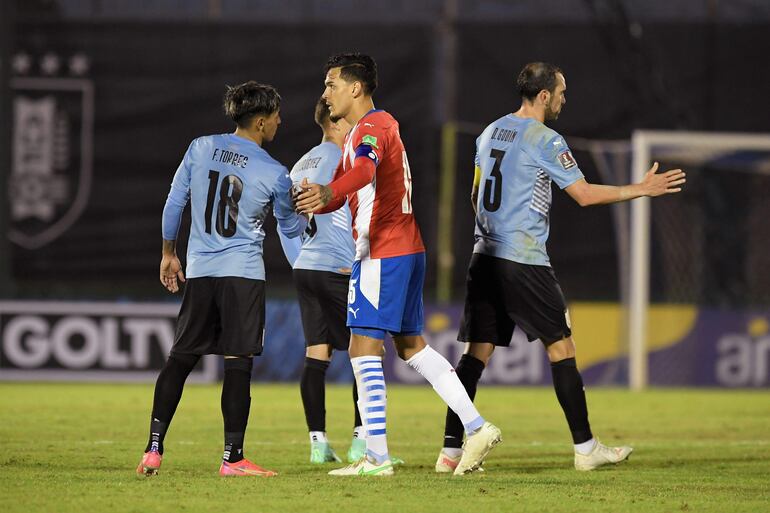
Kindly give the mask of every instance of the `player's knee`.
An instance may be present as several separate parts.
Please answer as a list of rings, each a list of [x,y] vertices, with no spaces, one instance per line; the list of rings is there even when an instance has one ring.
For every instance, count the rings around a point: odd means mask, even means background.
[[[380,329],[360,328],[355,327],[351,329],[351,340],[349,350],[349,354],[350,358],[374,355],[382,355],[385,335],[385,331]]]
[[[200,355],[179,353],[172,352],[169,357],[165,365],[167,367],[172,367],[180,371],[186,375],[188,375],[196,365],[200,359]]]
[[[253,363],[253,357],[244,357],[240,356],[238,357],[225,357],[224,362],[224,368],[225,372],[232,371],[239,371],[246,372],[250,375],[252,371]]]
[[[332,354],[332,349],[331,345],[327,344],[316,344],[306,347],[306,356],[307,357],[319,360],[330,361]]]
[[[495,347],[493,343],[466,343],[465,354],[467,354],[482,362],[486,366],[494,351]]]
[[[575,357],[576,353],[574,344],[570,336],[568,337],[545,345],[550,362],[556,362]]]
[[[427,346],[422,336],[418,332],[413,333],[403,333],[393,334],[393,339],[399,358],[405,361],[408,360],[421,351]]]

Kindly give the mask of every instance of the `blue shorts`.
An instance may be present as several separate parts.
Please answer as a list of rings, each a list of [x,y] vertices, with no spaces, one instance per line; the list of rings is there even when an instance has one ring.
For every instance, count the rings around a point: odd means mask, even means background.
[[[425,252],[408,255],[378,259],[370,259],[356,260],[353,264],[349,285],[348,296],[347,326],[352,327],[377,329],[400,334],[421,334],[424,325],[423,304],[423,289],[425,274]]]

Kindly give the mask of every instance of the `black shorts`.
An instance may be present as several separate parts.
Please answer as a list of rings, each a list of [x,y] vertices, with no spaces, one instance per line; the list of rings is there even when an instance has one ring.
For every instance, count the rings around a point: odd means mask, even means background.
[[[571,336],[571,331],[565,299],[554,272],[551,267],[523,264],[504,259],[481,254],[473,254],[467,274],[465,306],[457,339],[464,342],[490,342],[498,346],[509,346],[515,326],[523,330],[530,341],[539,339],[546,345]]]
[[[187,280],[177,324],[176,334],[172,352],[197,355],[214,354],[234,356],[258,355],[262,353],[265,318],[265,281],[238,277],[201,277]]]
[[[295,269],[293,273],[295,285],[297,289],[304,333],[307,346],[322,344],[329,344],[336,350],[347,351],[349,346],[350,332],[347,326],[347,301],[349,281],[348,275],[331,272],[300,269]]]

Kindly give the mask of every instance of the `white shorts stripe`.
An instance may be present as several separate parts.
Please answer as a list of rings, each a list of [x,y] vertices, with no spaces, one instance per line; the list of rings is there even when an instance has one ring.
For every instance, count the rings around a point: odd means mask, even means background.
[[[362,294],[375,309],[379,308],[381,270],[381,259],[367,259],[361,260],[361,267],[359,287]]]

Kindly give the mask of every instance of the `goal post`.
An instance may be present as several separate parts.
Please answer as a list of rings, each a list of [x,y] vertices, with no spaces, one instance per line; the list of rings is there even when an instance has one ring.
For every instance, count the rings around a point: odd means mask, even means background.
[[[629,285],[627,339],[629,346],[629,384],[632,390],[643,390],[648,384],[648,310],[650,302],[651,221],[650,198],[640,198],[631,203],[631,223]],[[644,175],[659,154],[667,150],[676,149],[694,152],[701,156],[717,156],[725,152],[752,151],[770,151],[770,134],[664,131],[638,130],[632,134],[632,182],[637,183],[643,179]]]

